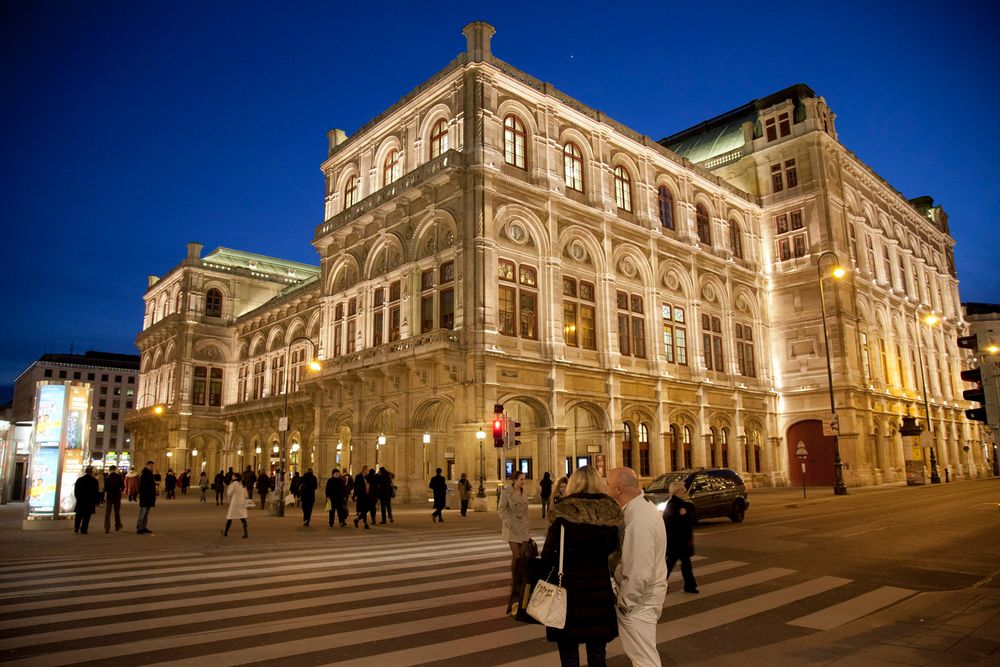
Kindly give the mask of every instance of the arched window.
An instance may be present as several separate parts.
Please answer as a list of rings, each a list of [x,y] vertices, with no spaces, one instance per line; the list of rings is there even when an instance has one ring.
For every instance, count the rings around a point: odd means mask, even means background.
[[[632,468],[633,466],[633,437],[631,425],[626,422],[623,426],[622,453],[622,466]]]
[[[392,148],[387,155],[383,167],[383,186],[387,186],[398,179],[401,175],[401,168],[400,155],[398,150]]]
[[[523,124],[520,119],[513,115],[508,115],[504,120],[504,159],[506,163],[522,169],[526,168],[525,150],[526,146],[526,132]]]
[[[675,471],[679,469],[678,464],[680,444],[680,438],[677,426],[673,424],[670,427],[669,463],[670,471]]]
[[[359,189],[360,179],[356,175],[349,178],[345,186],[344,195],[344,210],[356,204],[359,198]]]
[[[182,308],[182,302],[183,294],[180,290],[176,295],[175,302],[175,308],[174,312],[179,313]]]
[[[674,230],[673,207],[672,196],[668,188],[664,186],[659,186],[657,196],[660,225],[666,229]]]
[[[223,300],[221,291],[214,288],[207,291],[206,296],[205,315],[212,317],[222,317],[222,312]]]
[[[564,163],[564,175],[566,187],[580,192],[584,192],[583,169],[583,160],[581,151],[574,143],[569,142],[565,144],[563,151]]]
[[[709,461],[710,467],[718,467],[718,455],[717,451],[718,443],[717,431],[714,426],[710,427],[709,438],[709,451],[710,459]]]
[[[433,127],[431,132],[430,151],[430,156],[432,160],[449,150],[448,142],[447,123],[445,119],[440,119]]]
[[[701,243],[707,245],[711,246],[711,233],[709,219],[706,209],[702,204],[696,204],[696,228],[697,234]]]
[[[647,424],[641,423],[639,426],[639,448],[638,475],[642,477],[648,477],[650,474],[650,454],[649,429]]]
[[[741,235],[741,231],[739,225],[734,219],[729,222],[729,227],[730,245],[733,256],[738,259],[743,259],[743,252]]]
[[[720,432],[720,442],[721,466],[728,468],[729,466],[729,428],[723,427]]]
[[[623,210],[628,212],[632,212],[631,201],[631,181],[628,171],[620,165],[615,167],[614,171],[615,191],[616,205],[619,210]]]

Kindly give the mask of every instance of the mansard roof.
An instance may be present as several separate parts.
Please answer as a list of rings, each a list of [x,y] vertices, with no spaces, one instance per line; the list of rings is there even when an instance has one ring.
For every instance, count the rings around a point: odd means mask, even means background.
[[[318,266],[311,265],[223,247],[218,247],[201,260],[204,266],[218,268],[225,270],[236,269],[242,269],[262,277],[272,277],[283,281],[290,277],[296,278],[296,283],[317,277],[321,271]]]
[[[743,123],[750,122],[754,125],[754,138],[761,137],[761,129],[758,112],[787,100],[791,100],[795,106],[795,120],[800,120],[804,111],[801,107],[800,100],[817,96],[806,84],[796,84],[787,88],[761,98],[753,100],[741,106],[660,140],[659,144],[695,163],[700,163],[744,146],[745,140],[742,129]]]

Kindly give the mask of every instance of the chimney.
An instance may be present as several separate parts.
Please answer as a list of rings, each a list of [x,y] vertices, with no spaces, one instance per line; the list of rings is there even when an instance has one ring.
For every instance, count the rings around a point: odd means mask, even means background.
[[[200,254],[203,247],[202,243],[192,242],[187,243],[187,259],[192,260],[196,260],[200,258]]]
[[[335,148],[348,139],[346,133],[340,129],[335,128],[328,131],[327,135],[329,144],[328,145],[328,157],[333,154]]]
[[[159,281],[159,277],[150,273],[147,277],[147,289],[152,287]]]
[[[463,30],[463,34],[467,37],[467,57],[470,62],[476,62],[487,61],[492,57],[490,44],[491,38],[495,33],[494,27],[487,23],[482,21],[476,21],[468,24]]]

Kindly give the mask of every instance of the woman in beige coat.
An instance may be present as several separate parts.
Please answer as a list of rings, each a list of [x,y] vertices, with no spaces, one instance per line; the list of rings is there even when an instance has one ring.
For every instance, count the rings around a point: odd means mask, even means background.
[[[226,537],[234,519],[240,519],[244,530],[243,537],[248,538],[247,510],[246,501],[248,497],[239,473],[235,473],[230,484],[226,489],[226,497],[228,501],[227,521],[225,528],[221,533]]]
[[[503,488],[497,508],[502,521],[502,538],[508,542],[512,552],[512,585],[508,611],[516,614],[522,591],[526,566],[527,550],[530,539],[530,526],[528,516],[528,500],[523,488],[525,480],[524,473],[517,471],[511,475],[511,483]]]

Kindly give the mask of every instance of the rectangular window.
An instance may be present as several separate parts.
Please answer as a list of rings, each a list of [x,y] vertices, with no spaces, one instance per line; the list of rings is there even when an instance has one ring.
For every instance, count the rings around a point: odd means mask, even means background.
[[[643,297],[639,295],[631,295],[623,291],[617,291],[616,296],[616,305],[618,312],[619,349],[622,355],[646,358],[645,341],[645,321],[642,315],[644,311]]]
[[[206,400],[207,378],[207,367],[197,365],[194,369],[194,379],[192,389],[192,405],[205,405]]]
[[[400,309],[398,305],[390,308],[389,311],[389,341],[396,341],[400,339]]]
[[[788,136],[790,133],[790,119],[787,111],[786,113],[782,113],[778,115],[779,136],[782,137]]]
[[[785,178],[788,188],[792,188],[797,186],[797,174],[794,159],[785,161],[784,165],[785,169]]]
[[[501,285],[499,288],[498,321],[498,330],[502,335],[515,336],[515,310],[516,290],[514,287]]]
[[[595,307],[581,304],[580,309],[580,335],[583,348],[592,350],[596,350],[596,322]]]
[[[802,229],[803,225],[803,218],[801,210],[797,210],[790,213],[791,229],[793,231],[797,230]]]
[[[107,402],[106,399],[100,399],[99,402],[99,407],[106,407]]]
[[[421,312],[421,333],[429,333],[433,328],[434,320],[433,316],[434,312],[433,294],[421,296],[421,302],[420,306]]]
[[[703,344],[706,368],[712,370],[719,372],[724,372],[723,355],[722,350],[721,323],[720,318],[703,313],[702,318]]]
[[[520,310],[519,314],[520,326],[520,336],[524,338],[533,339],[537,339],[537,298],[536,294],[522,290],[520,293]]]
[[[210,372],[209,395],[209,406],[221,406],[222,402],[223,370],[219,368],[212,368]]]
[[[739,369],[741,375],[749,377],[756,377],[754,359],[754,351],[752,327],[749,325],[745,325],[737,323],[735,326],[737,352]]]
[[[638,358],[646,358],[644,331],[644,319],[633,316],[631,321],[632,325],[633,351],[634,356]]]
[[[333,353],[334,358],[342,355],[342,325],[338,322],[334,328]]]
[[[75,371],[73,375],[73,379],[76,380],[80,380],[81,378],[81,372],[77,371]]]
[[[347,320],[346,333],[346,343],[345,347],[347,355],[355,352],[356,348],[356,320],[352,319]]]
[[[378,346],[383,344],[384,310],[379,310],[374,313],[373,320],[373,346]]]
[[[630,348],[629,323],[629,317],[627,314],[619,313],[618,318],[619,350],[621,354],[625,356],[629,356],[631,352]]]
[[[563,337],[566,344],[574,347],[578,347],[578,334],[577,305],[573,302],[566,301],[563,305]]]
[[[439,295],[439,308],[440,314],[439,319],[441,328],[449,330],[454,329],[454,289],[449,288],[441,291]]]
[[[782,214],[775,217],[776,232],[778,234],[783,234],[789,232],[788,222],[788,218],[786,214]]]
[[[771,166],[772,189],[774,193],[780,192],[784,189],[783,184],[783,176],[780,163]]]
[[[766,140],[769,142],[777,140],[777,130],[776,121],[773,117],[765,120],[765,128]]]
[[[796,258],[804,257],[806,254],[806,237],[803,235],[798,235],[793,238],[794,248],[794,254]]]
[[[88,373],[87,378],[88,381],[94,381],[95,377],[95,374],[93,373]]]
[[[790,239],[783,239],[779,241],[779,255],[780,261],[785,261],[792,258]]]
[[[863,370],[866,381],[870,381],[872,378],[871,372],[870,353],[868,342],[867,334],[863,332],[859,333],[861,348],[861,353]]]
[[[518,461],[518,469],[524,474],[526,479],[532,479],[532,473],[533,467],[531,458],[520,458]]]

